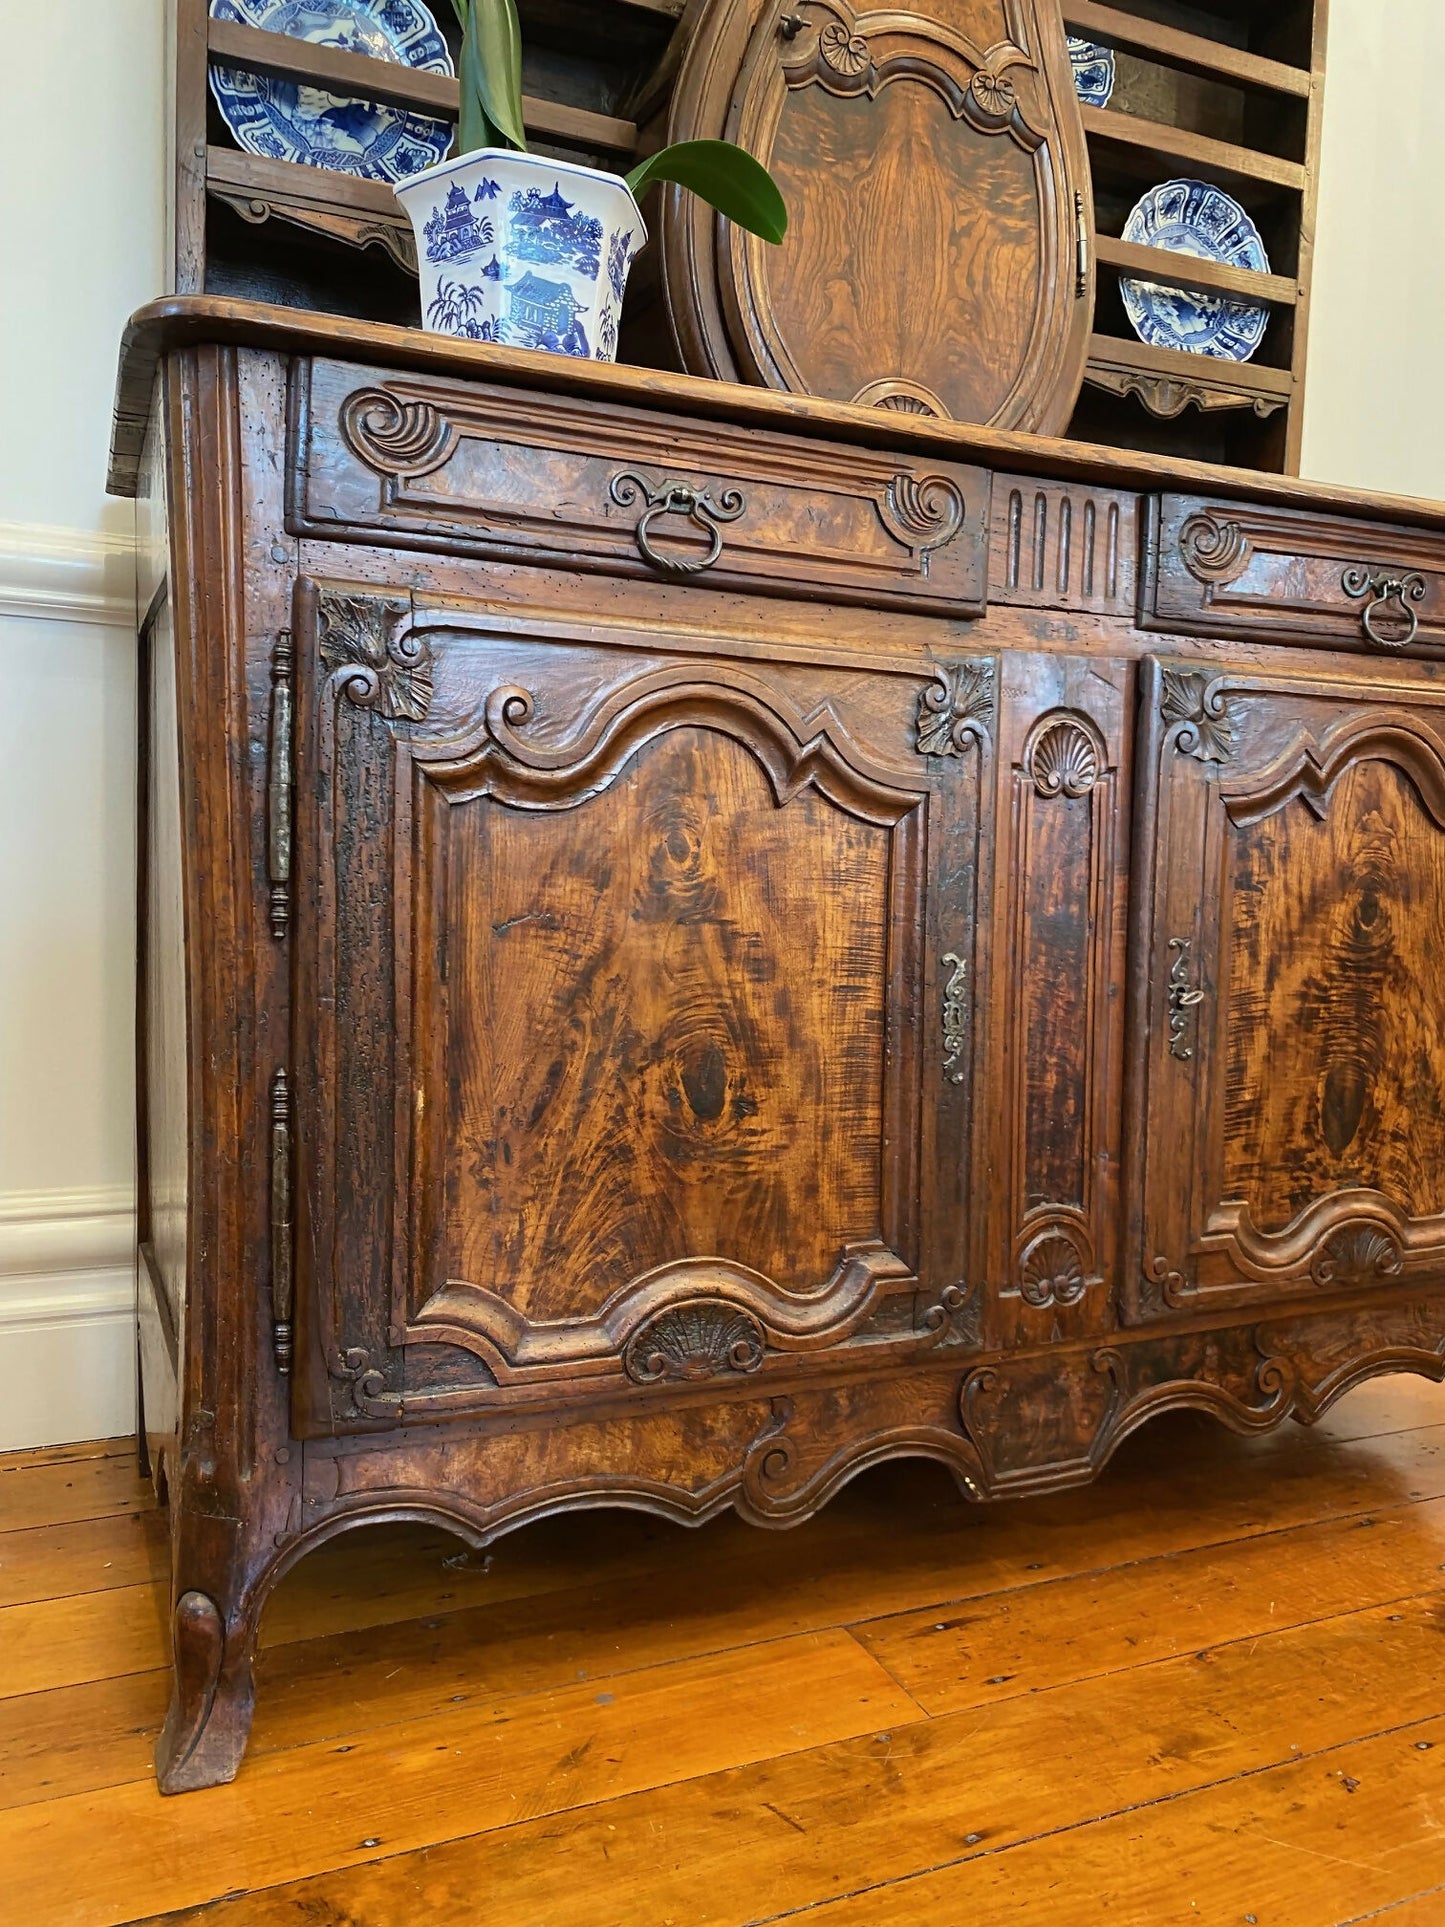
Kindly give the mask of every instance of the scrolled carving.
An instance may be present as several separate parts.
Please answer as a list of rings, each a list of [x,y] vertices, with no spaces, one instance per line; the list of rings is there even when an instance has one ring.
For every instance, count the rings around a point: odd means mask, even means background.
[[[746,1498],[755,1511],[765,1514],[775,1509],[797,1463],[798,1446],[785,1430],[795,1414],[794,1401],[785,1395],[771,1400],[770,1415],[750,1445],[743,1464],[741,1483]]]
[[[1192,1288],[1182,1272],[1172,1266],[1162,1254],[1143,1260],[1142,1268],[1146,1280],[1158,1289],[1165,1305],[1170,1309],[1181,1309],[1192,1294]]]
[[[1187,520],[1180,531],[1179,546],[1186,568],[1195,579],[1210,585],[1230,582],[1242,574],[1253,554],[1252,545],[1240,525],[1206,514],[1196,514]]]
[[[1311,1270],[1313,1282],[1323,1288],[1356,1288],[1386,1282],[1400,1277],[1403,1266],[1403,1251],[1397,1238],[1382,1226],[1367,1223],[1347,1227],[1334,1233],[1315,1257]]]
[[[978,1347],[982,1341],[982,1293],[961,1283],[944,1287],[936,1301],[924,1311],[919,1321],[920,1329],[929,1335],[933,1344],[941,1348],[956,1346]]]
[[[403,398],[383,387],[359,389],[347,398],[340,411],[341,433],[355,454],[369,466],[385,474],[416,479],[443,466],[455,450],[460,431],[429,401]]]
[[[333,1358],[330,1364],[330,1375],[349,1387],[352,1409],[346,1416],[395,1420],[401,1415],[402,1399],[399,1393],[388,1391],[383,1372],[373,1364],[369,1353],[364,1348],[354,1347]]]
[[[1035,1310],[1056,1306],[1067,1307],[1079,1303],[1085,1295],[1088,1280],[1085,1262],[1075,1242],[1056,1227],[1050,1227],[1028,1243],[1020,1257],[1018,1272],[1020,1297]]]
[[[767,1340],[758,1320],[738,1306],[725,1300],[699,1300],[667,1308],[638,1329],[626,1346],[622,1361],[629,1377],[639,1384],[704,1381],[729,1374],[749,1375],[761,1368]]]
[[[1094,788],[1102,772],[1099,751],[1091,734],[1081,725],[1065,717],[1045,726],[1036,739],[1028,758],[1028,771],[1040,796],[1047,798],[1062,797],[1077,799],[1086,795]]]
[[[902,472],[890,482],[879,505],[879,515],[890,535],[918,559],[922,573],[927,575],[931,555],[954,539],[965,521],[966,505],[961,491],[950,478],[940,475],[918,476]]]
[[[945,757],[960,756],[970,743],[982,748],[987,744],[994,699],[995,667],[991,660],[983,659],[939,667],[934,683],[919,696],[917,720],[917,750],[920,755]]]
[[[433,666],[429,643],[421,636],[397,627],[410,613],[408,602],[367,596],[325,593],[319,598],[320,653],[334,692],[359,707],[373,709],[389,721],[423,722],[429,712],[433,693]]]
[[[1167,726],[1181,725],[1175,740],[1176,748],[1202,762],[1224,763],[1233,753],[1236,728],[1235,711],[1218,680],[1199,672],[1164,670],[1161,710]]]

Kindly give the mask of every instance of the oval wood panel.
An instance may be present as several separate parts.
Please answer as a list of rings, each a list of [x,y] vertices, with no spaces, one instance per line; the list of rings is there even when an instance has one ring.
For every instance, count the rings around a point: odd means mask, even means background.
[[[714,0],[689,44],[673,105],[672,138],[728,135],[769,164],[789,205],[790,233],[777,249],[721,222],[697,202],[671,191],[662,222],[664,272],[679,351],[691,371],[867,405],[1047,433],[1066,427],[1082,380],[1093,280],[1077,234],[1092,221],[1081,124],[1057,18],[1038,0],[935,0],[929,16],[894,10],[855,13],[845,0],[743,5]]]

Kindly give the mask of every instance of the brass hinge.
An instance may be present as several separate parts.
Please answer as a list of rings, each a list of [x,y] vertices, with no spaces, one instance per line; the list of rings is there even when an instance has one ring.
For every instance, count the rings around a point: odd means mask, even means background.
[[[270,886],[270,921],[273,937],[280,941],[286,937],[290,920],[293,823],[292,817],[293,651],[291,632],[282,630],[277,638],[272,660],[271,724],[268,775],[268,870]]]
[[[292,1242],[290,1093],[286,1070],[281,1067],[274,1076],[271,1095],[271,1284],[274,1352],[278,1370],[283,1376],[290,1373],[294,1348],[293,1319],[293,1257]]]

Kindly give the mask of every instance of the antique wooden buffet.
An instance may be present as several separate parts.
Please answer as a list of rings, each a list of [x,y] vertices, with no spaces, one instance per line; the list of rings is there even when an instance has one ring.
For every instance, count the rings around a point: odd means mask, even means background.
[[[695,1523],[728,1506],[765,1525],[803,1520],[859,1469],[900,1453],[938,1458],[977,1499],[1082,1483],[1152,1413],[1197,1405],[1245,1431],[1310,1417],[1370,1373],[1445,1368],[1445,512],[894,414],[191,297],[144,311],[126,342],[113,485],[138,494],[143,543],[142,1345],[146,1433],[173,1507],[177,1683],[160,1769],[171,1791],[229,1777],[245,1745],[256,1622],[269,1586],[309,1548],[364,1520],[439,1519],[473,1542],[562,1507],[626,1504]]]

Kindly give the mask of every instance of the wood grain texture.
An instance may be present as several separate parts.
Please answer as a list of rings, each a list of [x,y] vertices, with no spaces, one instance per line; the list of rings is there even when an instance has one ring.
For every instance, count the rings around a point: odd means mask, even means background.
[[[772,8],[713,9],[685,51],[670,116],[673,139],[728,133],[770,165],[789,204],[790,230],[784,247],[772,249],[741,233],[721,234],[704,214],[674,199],[664,206],[662,244],[673,325],[687,367],[802,393],[931,416],[1058,432],[1071,414],[1081,375],[1093,280],[1076,240],[1090,201],[1080,124],[1057,21],[1033,0],[932,6],[927,13],[857,13],[843,0],[830,0],[789,31]]]

